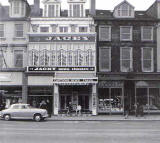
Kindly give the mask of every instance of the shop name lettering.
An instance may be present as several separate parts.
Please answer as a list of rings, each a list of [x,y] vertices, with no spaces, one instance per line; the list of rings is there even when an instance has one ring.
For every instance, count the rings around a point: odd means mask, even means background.
[[[97,79],[93,80],[94,79],[54,79],[53,82],[93,82],[97,81]]]
[[[44,40],[49,41],[80,41],[80,40],[84,41],[88,41],[89,39],[89,37],[82,37],[78,36],[78,37],[73,36],[61,37],[63,36],[60,36],[56,37],[48,37]]]
[[[95,68],[93,67],[84,67],[80,68],[76,67],[66,67],[68,68],[62,67],[28,67],[28,71],[94,71]]]

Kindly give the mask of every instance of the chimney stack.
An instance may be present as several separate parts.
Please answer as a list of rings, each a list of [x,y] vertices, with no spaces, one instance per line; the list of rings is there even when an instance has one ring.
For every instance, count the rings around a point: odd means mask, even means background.
[[[90,15],[93,15],[91,16],[96,15],[96,0],[90,0],[90,6],[89,11]]]

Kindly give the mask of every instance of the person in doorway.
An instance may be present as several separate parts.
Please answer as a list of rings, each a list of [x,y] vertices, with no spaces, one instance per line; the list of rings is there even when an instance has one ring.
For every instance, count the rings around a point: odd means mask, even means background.
[[[127,119],[129,115],[129,107],[130,109],[129,104],[126,104],[124,107],[124,113],[125,119]]]
[[[69,102],[68,110],[67,111],[67,115],[71,115],[72,111],[72,104],[73,103]]]
[[[136,105],[135,103],[135,114],[137,118],[139,114],[139,108],[140,106],[138,101]]]
[[[81,115],[81,105],[77,105],[76,111],[76,115]]]
[[[42,100],[40,104],[40,108],[45,109],[47,108],[47,104],[45,100]]]
[[[46,102],[47,106],[47,111],[50,118],[51,116],[51,107],[49,99],[48,98]]]

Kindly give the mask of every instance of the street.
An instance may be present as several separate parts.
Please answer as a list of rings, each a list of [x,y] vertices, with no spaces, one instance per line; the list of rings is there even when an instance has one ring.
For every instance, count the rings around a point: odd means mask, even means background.
[[[0,120],[0,143],[160,143],[160,121],[101,121],[103,122],[97,121],[46,121],[42,122],[26,121],[6,121]]]

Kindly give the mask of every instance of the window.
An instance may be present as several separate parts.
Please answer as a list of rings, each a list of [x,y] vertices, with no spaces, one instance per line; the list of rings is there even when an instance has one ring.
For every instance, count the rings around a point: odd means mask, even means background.
[[[0,68],[3,68],[4,63],[3,58],[3,53],[2,52],[4,51],[0,50]]]
[[[54,17],[55,15],[55,11],[54,13],[55,9],[55,5],[49,5],[48,10],[48,17]]]
[[[4,37],[4,24],[0,24],[0,37]]]
[[[120,58],[121,66],[121,71],[123,72],[127,72],[132,71],[132,48],[130,47],[122,47],[121,50]]]
[[[49,55],[49,51],[45,50],[41,51],[40,52],[40,66],[49,66],[49,62],[50,58]]]
[[[143,26],[141,29],[141,34],[142,36],[141,37],[142,41],[152,41],[153,39],[153,27],[151,26]]]
[[[74,4],[73,7],[73,17],[80,17],[80,5],[78,4]]]
[[[79,32],[87,32],[88,28],[86,27],[79,27]]]
[[[70,49],[68,52],[68,66],[72,66],[73,65],[73,61],[72,63],[73,59],[73,53]]]
[[[153,48],[147,48],[149,47],[145,48],[142,48],[142,71],[145,72],[153,72]]]
[[[66,53],[68,53],[66,51],[61,49],[61,51],[60,49],[57,53],[58,57],[57,55],[58,59],[58,66],[66,66],[67,64],[67,57]]]
[[[23,67],[23,50],[15,50],[14,53],[14,66],[18,68],[21,67]]]
[[[102,41],[110,41],[111,39],[111,27],[109,26],[100,26],[99,29],[99,40]]]
[[[40,27],[40,32],[49,32],[49,27]]]
[[[18,37],[23,37],[23,24],[15,24],[15,36]]]
[[[29,53],[30,65],[33,66],[38,66],[39,64],[38,65],[39,61],[39,52],[36,50],[31,50]]]
[[[59,27],[59,29],[61,33],[65,33],[68,32],[68,27]]]
[[[14,4],[14,14],[19,14],[20,12],[20,1],[15,1]]]
[[[56,66],[56,51],[52,50],[54,51],[51,51],[51,64],[52,66]]]
[[[120,29],[120,40],[123,41],[131,41],[132,39],[132,27],[130,26],[121,26]]]
[[[22,15],[24,15],[25,8],[25,4],[26,3],[22,2],[21,11]]]
[[[99,67],[100,71],[111,71],[111,48],[109,47],[101,47],[99,50],[99,55],[100,53],[99,58]]]
[[[125,2],[126,3],[124,3],[121,5],[116,9],[117,13],[118,14],[114,16],[121,17],[133,17],[134,15],[134,8],[132,6]]]

